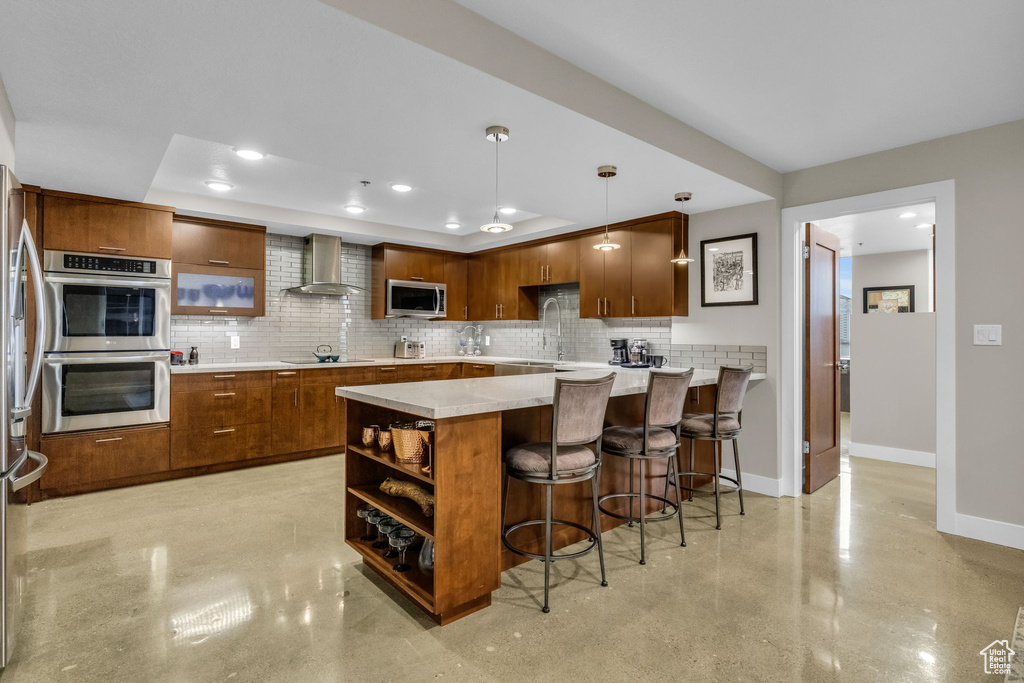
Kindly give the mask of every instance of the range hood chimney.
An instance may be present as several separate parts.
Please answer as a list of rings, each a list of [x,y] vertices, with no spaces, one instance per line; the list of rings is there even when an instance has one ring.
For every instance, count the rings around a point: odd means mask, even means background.
[[[310,234],[304,238],[302,280],[302,285],[290,288],[284,291],[299,294],[341,296],[368,292],[363,287],[342,283],[341,237],[323,234]]]

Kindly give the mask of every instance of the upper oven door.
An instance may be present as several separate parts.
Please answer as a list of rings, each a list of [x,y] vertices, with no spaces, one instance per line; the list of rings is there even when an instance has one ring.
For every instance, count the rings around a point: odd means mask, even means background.
[[[169,422],[170,390],[170,372],[169,351],[158,352],[91,354],[49,354],[44,359],[43,380],[42,433],[52,433]]]
[[[46,301],[46,352],[167,350],[170,345],[170,281],[86,274],[46,273],[44,285]]]
[[[416,281],[387,280],[387,307],[386,316],[391,317],[409,317],[442,318],[446,317],[446,285],[442,283],[428,283]]]

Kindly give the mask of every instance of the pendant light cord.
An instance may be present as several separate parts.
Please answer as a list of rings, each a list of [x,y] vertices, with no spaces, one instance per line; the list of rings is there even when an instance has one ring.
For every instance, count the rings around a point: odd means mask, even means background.
[[[494,137],[495,139],[495,206],[494,223],[498,223],[499,219],[498,208],[498,177],[499,169],[498,156],[499,152],[498,150],[500,143],[500,135],[496,133]]]
[[[609,180],[610,176],[605,176],[606,186],[606,238],[608,237],[609,231]]]

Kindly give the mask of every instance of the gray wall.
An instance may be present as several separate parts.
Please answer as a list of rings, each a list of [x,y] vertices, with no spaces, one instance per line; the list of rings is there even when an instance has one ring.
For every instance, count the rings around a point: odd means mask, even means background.
[[[2,81],[0,79],[0,164],[7,166],[13,170],[15,166],[15,117]]]
[[[1018,362],[1024,349],[1024,316],[1020,315],[1020,294],[1024,289],[1024,270],[1020,266],[1020,254],[1024,252],[1020,197],[1024,181],[1024,120],[1001,125],[785,174],[783,206],[790,207],[951,179],[955,181],[956,231],[956,367],[946,370],[957,374],[957,512],[1024,526],[1024,497],[1021,493],[1024,463],[1013,426],[1019,420],[1021,388],[1024,384],[1024,367]],[[972,346],[972,325],[978,323],[1003,324],[1003,346]],[[943,292],[937,292],[937,307],[941,310]]]
[[[743,472],[774,479],[781,477],[779,452],[778,409],[779,288],[779,205],[774,200],[692,215],[689,220],[689,256],[699,259],[701,240],[750,233],[758,233],[758,306],[701,307],[699,260],[689,264],[689,317],[673,318],[672,339],[674,344],[733,344],[743,348],[756,346],[765,347],[767,380],[751,385],[744,405]]]
[[[929,299],[930,285],[930,265],[933,253],[929,250],[908,251],[858,256],[853,257],[851,262],[853,311],[855,315],[863,312],[863,288],[868,287],[910,285],[915,285],[915,312],[931,312]]]
[[[922,312],[901,314],[855,314],[851,316],[851,370],[850,455],[859,455],[854,444],[868,444],[934,454],[936,445],[935,354],[935,313]]]

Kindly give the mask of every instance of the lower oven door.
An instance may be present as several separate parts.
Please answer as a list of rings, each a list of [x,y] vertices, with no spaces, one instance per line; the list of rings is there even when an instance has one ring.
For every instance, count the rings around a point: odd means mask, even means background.
[[[167,422],[169,418],[170,390],[170,364],[168,351],[153,352],[88,354],[48,354],[44,360],[42,387],[42,433],[55,433]]]

